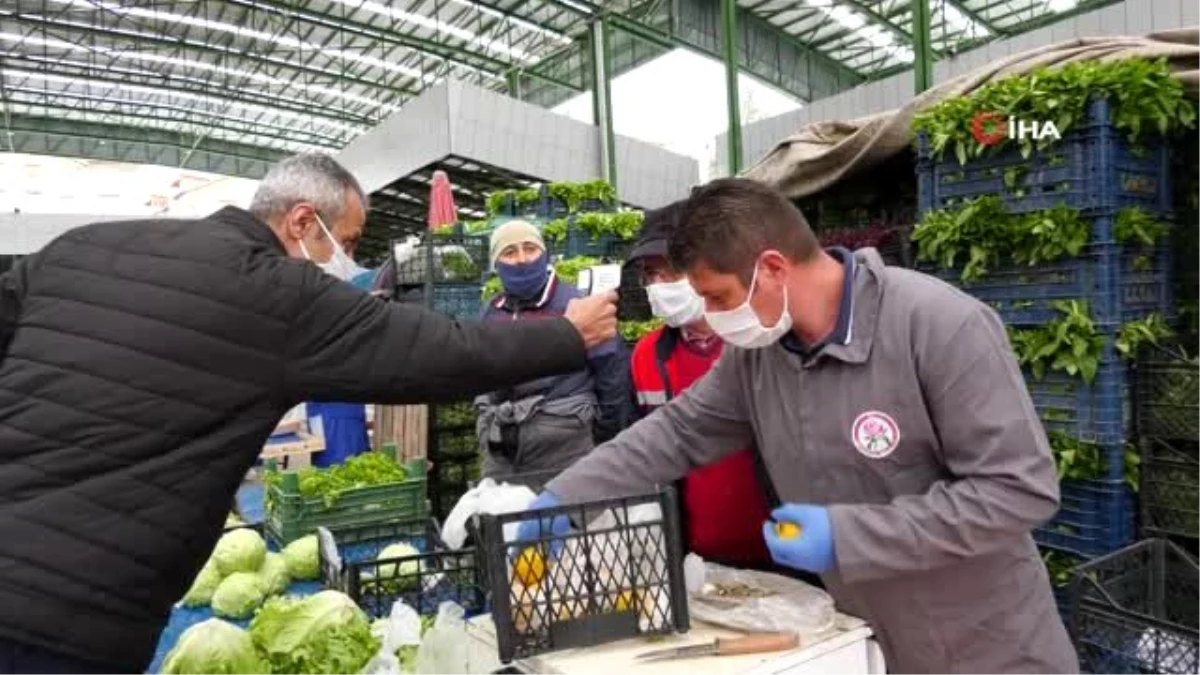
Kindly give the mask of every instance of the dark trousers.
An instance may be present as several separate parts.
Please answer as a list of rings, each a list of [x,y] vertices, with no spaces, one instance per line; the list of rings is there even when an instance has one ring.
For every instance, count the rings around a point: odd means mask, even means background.
[[[0,673],[59,674],[77,673],[82,674],[105,674],[123,672],[112,668],[34,646],[0,638]]]

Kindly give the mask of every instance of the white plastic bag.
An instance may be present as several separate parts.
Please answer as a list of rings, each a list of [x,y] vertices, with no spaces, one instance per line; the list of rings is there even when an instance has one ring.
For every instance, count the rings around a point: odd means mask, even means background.
[[[689,592],[689,613],[693,618],[744,632],[797,632],[802,639],[828,631],[834,627],[836,615],[833,599],[824,591],[799,580],[771,573],[730,568],[709,562],[704,565],[703,584],[699,592]]]
[[[1157,672],[1169,675],[1179,675],[1198,672],[1197,668],[1200,667],[1196,643],[1187,640],[1183,634],[1153,628],[1149,628],[1141,633],[1137,646],[1136,653],[1144,672]]]
[[[397,651],[404,646],[421,645],[421,622],[418,613],[402,601],[397,600],[393,605],[388,619],[377,621],[372,625],[372,632],[381,642],[381,649],[364,668],[363,675],[400,675],[404,672],[397,656]]]
[[[469,673],[465,613],[462,607],[452,602],[442,602],[434,625],[428,630],[418,650],[416,662],[416,672],[422,675],[451,675],[463,673]]]
[[[453,550],[459,550],[465,542],[467,535],[466,525],[472,516],[478,513],[497,515],[527,510],[537,496],[527,486],[504,483],[498,484],[490,478],[485,478],[475,487],[462,496],[444,522],[441,539]],[[519,523],[510,523],[505,525],[504,534],[506,542],[515,539]]]
[[[701,557],[694,553],[688,553],[685,557],[683,566],[684,570],[685,586],[689,595],[700,593],[702,591],[705,581],[705,562]]]

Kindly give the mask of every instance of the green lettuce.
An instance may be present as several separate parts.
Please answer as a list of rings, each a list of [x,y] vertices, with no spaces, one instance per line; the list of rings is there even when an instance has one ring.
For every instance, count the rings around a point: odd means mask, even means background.
[[[269,552],[264,560],[263,564],[257,573],[262,587],[267,595],[278,595],[286,592],[291,582],[286,559],[279,553]]]
[[[196,607],[210,605],[213,595],[222,580],[222,576],[211,559],[203,567],[197,575],[191,587],[182,599],[181,604],[186,607]]]
[[[318,540],[316,534],[303,537],[294,541],[283,549],[282,555],[286,563],[288,572],[292,579],[301,581],[319,579],[321,575]]]
[[[237,619],[248,618],[262,603],[265,597],[265,592],[258,574],[253,572],[235,572],[223,580],[212,595],[211,605],[214,613],[223,617]]]
[[[333,673],[359,673],[377,652],[381,641],[373,635],[368,617],[349,597],[339,592],[327,590],[306,598],[278,597],[270,599],[262,608],[251,623],[250,632],[256,646],[267,658],[274,672],[298,675]]]
[[[193,675],[212,674],[217,675],[266,674],[271,672],[269,665],[257,654],[250,634],[234,625],[218,619],[210,619],[186,629],[165,659],[161,671],[165,675]]]
[[[222,576],[227,576],[235,572],[255,572],[260,568],[267,553],[267,548],[264,539],[256,532],[249,529],[237,529],[225,533],[218,542],[212,554],[212,559]]]

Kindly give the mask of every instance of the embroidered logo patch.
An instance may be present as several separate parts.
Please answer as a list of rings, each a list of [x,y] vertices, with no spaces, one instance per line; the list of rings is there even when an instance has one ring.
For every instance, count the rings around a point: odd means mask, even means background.
[[[868,411],[860,414],[855,420],[851,429],[851,440],[858,451],[865,456],[876,459],[885,457],[893,452],[898,445],[900,438],[900,432],[897,424],[889,415],[878,411]]]

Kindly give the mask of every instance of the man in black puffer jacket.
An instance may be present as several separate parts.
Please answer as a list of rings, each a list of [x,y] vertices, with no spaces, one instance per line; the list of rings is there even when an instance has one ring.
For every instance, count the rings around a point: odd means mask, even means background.
[[[322,271],[347,259],[340,243],[355,241],[365,222],[366,197],[353,177],[329,157],[303,154],[277,165],[261,183],[249,212],[229,207],[200,220],[147,220],[89,225],[65,233],[0,279],[0,614],[0,672],[143,672],[173,604],[184,593],[220,535],[232,496],[282,414],[302,400],[329,400],[402,404],[447,401],[585,367],[586,350],[616,333],[612,297],[578,301],[563,319],[507,325],[460,324],[414,306],[384,302]]]

